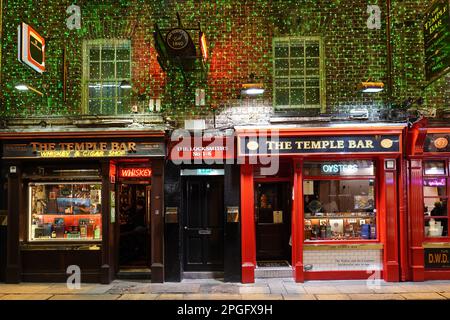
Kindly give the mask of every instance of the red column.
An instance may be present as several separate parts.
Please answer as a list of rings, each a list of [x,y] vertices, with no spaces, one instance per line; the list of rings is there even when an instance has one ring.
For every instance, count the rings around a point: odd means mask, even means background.
[[[302,164],[301,160],[297,159],[294,162],[294,178],[292,210],[292,255],[293,275],[296,282],[304,282],[303,255],[304,223],[303,220],[303,195],[302,170]]]
[[[402,156],[400,160],[399,173],[398,187],[399,201],[399,239],[400,261],[400,275],[401,281],[407,281],[411,278],[410,274],[410,270],[408,252],[408,220],[407,201],[408,197],[407,178],[407,162]]]
[[[422,244],[424,233],[424,219],[422,176],[422,161],[419,159],[415,160],[411,160],[410,163],[409,195],[409,217],[410,225],[409,223],[410,241],[410,257],[412,276],[412,281],[424,281],[424,251]]]
[[[241,167],[241,229],[242,263],[242,283],[254,283],[255,279],[254,271],[256,264],[256,251],[255,232],[254,209],[254,191],[253,170],[253,166],[248,164],[243,164]]]
[[[399,281],[399,269],[398,230],[398,213],[399,209],[397,183],[397,169],[385,169],[386,161],[394,161],[398,165],[396,160],[383,160],[380,164],[380,168],[382,172],[381,176],[383,181],[381,192],[384,194],[384,208],[385,222],[384,229],[385,234],[384,241],[384,271],[383,273],[385,281],[394,282]]]

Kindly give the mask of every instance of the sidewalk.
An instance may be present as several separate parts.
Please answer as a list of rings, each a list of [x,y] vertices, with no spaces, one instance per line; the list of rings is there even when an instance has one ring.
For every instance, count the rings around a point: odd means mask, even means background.
[[[450,281],[429,281],[421,283],[404,282],[400,283],[389,283],[382,281],[378,284],[369,284],[365,281],[310,281],[299,285],[290,279],[259,279],[253,284],[225,283],[219,280],[207,280],[186,280],[180,283],[153,284],[145,281],[129,281],[117,280],[108,285],[92,284],[81,284],[81,289],[68,289],[66,284],[60,283],[24,283],[16,285],[8,284],[0,284],[0,300],[177,300],[316,300],[406,300],[424,299],[441,300],[450,299]]]

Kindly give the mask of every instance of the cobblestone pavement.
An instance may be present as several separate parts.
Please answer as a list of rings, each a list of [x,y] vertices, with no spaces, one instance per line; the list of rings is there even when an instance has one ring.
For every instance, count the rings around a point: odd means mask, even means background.
[[[0,284],[0,300],[132,300],[286,300],[411,300],[424,299],[441,300],[450,299],[450,281],[430,281],[418,283],[407,282],[399,283],[389,283],[382,281],[378,283],[369,283],[365,281],[310,281],[299,284],[290,279],[257,279],[255,284],[225,283],[219,280],[185,280],[180,283],[153,284],[148,281],[131,281],[117,280],[108,285],[92,284],[82,284],[80,289],[68,289],[65,283],[44,283]]]

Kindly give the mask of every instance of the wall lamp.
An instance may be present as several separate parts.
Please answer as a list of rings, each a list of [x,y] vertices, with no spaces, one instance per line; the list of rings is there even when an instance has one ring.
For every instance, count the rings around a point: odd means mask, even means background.
[[[382,82],[377,82],[365,81],[367,82],[362,82],[359,84],[358,85],[358,90],[364,93],[376,93],[380,92],[384,90],[384,83]]]
[[[20,91],[28,91],[30,90],[42,96],[45,95],[42,92],[28,85],[24,84],[17,84],[14,88]]]
[[[251,73],[248,83],[246,83],[242,84],[241,94],[246,95],[254,96],[263,94],[265,91],[263,83],[257,83],[255,80],[255,75]]]

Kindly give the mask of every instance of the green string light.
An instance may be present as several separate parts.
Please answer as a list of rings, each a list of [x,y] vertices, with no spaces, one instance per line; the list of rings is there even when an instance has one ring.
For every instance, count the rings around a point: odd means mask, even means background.
[[[74,115],[82,113],[81,102],[83,62],[82,44],[84,39],[130,38],[132,43],[132,65],[133,101],[161,98],[164,112],[173,115],[187,116],[206,115],[240,98],[240,86],[253,72],[266,88],[264,99],[272,100],[272,37],[321,35],[325,45],[326,92],[327,110],[332,111],[343,106],[364,104],[382,108],[386,93],[375,95],[362,95],[355,90],[356,83],[370,78],[386,82],[386,46],[385,19],[386,2],[361,0],[350,1],[284,0],[215,0],[155,1],[133,0],[104,1],[72,0],[8,0],[3,7],[2,72],[2,114],[10,116],[46,115]],[[416,18],[430,3],[425,0],[394,1],[392,3],[392,28],[394,97],[398,102],[413,96],[423,96],[428,107],[442,107],[450,81],[450,75],[443,77],[424,89],[423,52],[423,39],[420,20]],[[197,26],[198,21],[207,37],[210,55],[207,65],[206,81],[193,74],[188,75],[188,85],[181,73],[176,71],[163,72],[157,63],[152,34],[155,21],[163,28],[176,27],[176,12],[180,13],[184,26]],[[17,27],[22,21],[27,22],[46,38],[46,72],[41,76],[17,61]],[[368,4],[378,4],[382,11],[382,30],[369,30],[366,25]],[[81,6],[82,21],[81,30],[70,30],[66,27],[67,9],[72,3]],[[14,87],[19,83],[25,83],[46,92],[44,97],[16,91]],[[67,53],[68,67],[67,98],[64,102],[62,71],[64,48]],[[195,107],[195,91],[199,87],[206,89],[207,107]]]

